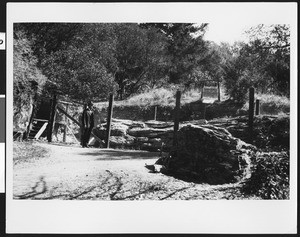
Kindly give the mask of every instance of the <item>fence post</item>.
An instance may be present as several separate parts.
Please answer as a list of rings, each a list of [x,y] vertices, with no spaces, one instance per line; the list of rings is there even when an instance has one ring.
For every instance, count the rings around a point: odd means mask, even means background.
[[[173,147],[176,148],[178,144],[177,134],[179,127],[179,123],[180,107],[181,91],[178,90],[176,93],[176,105],[174,111],[174,128],[173,143]]]
[[[256,99],[256,110],[255,115],[259,115],[260,113],[260,100],[258,99]]]
[[[217,83],[218,89],[218,101],[221,101],[220,96],[220,84],[219,79]]]
[[[63,141],[64,142],[66,142],[67,126],[67,120],[68,122],[66,115],[64,115],[64,122],[65,122],[64,126]],[[66,108],[66,113],[68,113],[68,109],[69,105],[67,103]]]
[[[203,103],[203,119],[207,118],[206,117],[206,103]]]
[[[154,120],[158,119],[157,118],[157,106],[155,106],[154,116]]]
[[[252,86],[249,90],[249,118],[248,125],[251,132],[253,128],[254,110],[254,89]]]
[[[56,98],[56,94],[53,94],[53,97],[51,101],[51,108],[49,122],[48,124],[47,137],[48,142],[52,142],[52,134],[54,122],[54,120],[56,112],[56,106],[57,102]]]
[[[113,102],[114,98],[113,94],[110,94],[109,100],[109,104],[107,118],[107,122],[106,137],[105,148],[109,148],[109,144],[111,128],[111,124],[113,109]]]

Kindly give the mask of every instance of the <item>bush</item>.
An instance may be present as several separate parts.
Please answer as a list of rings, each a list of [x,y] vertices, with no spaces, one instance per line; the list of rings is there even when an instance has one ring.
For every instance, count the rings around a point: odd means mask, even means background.
[[[260,109],[262,114],[272,114],[289,113],[290,109],[290,101],[287,97],[283,96],[276,95],[272,94],[259,94],[258,93],[257,98],[260,99],[261,103]]]
[[[289,199],[289,152],[270,152],[268,153],[257,153],[254,160],[253,159],[252,173],[251,177],[247,180],[245,182],[242,190],[248,194],[254,194],[259,196],[265,199]]]
[[[281,96],[273,94],[259,94],[255,95],[255,98],[260,100],[260,114],[272,115],[285,114],[290,112],[290,100],[285,96]],[[249,102],[247,101],[243,108],[244,110],[248,110],[249,106]]]

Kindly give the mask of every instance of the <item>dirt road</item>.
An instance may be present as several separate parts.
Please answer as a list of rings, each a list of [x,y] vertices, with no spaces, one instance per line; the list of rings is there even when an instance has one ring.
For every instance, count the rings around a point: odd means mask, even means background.
[[[191,182],[187,182],[159,173],[152,173],[144,167],[145,163],[152,164],[158,159],[159,154],[150,152],[91,148],[82,148],[78,146],[71,146],[43,143],[36,143],[35,145],[43,147],[49,152],[46,157],[38,159],[34,159],[30,162],[19,162],[14,165],[14,170],[13,191],[15,199],[65,199],[70,200],[74,199],[93,200],[178,200],[217,199],[253,199],[253,197],[245,197],[240,191],[239,184],[213,185],[203,184],[196,184]]]

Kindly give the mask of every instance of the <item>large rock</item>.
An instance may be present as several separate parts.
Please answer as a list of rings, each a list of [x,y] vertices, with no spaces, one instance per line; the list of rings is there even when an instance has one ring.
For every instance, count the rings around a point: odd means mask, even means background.
[[[111,126],[111,136],[126,136],[127,134],[128,126],[122,123],[112,123]],[[106,124],[102,124],[93,129],[93,131],[97,137],[103,140],[106,138],[106,129],[107,125]]]
[[[119,148],[130,147],[134,145],[134,138],[130,136],[126,135],[128,136],[111,136],[110,139],[110,146],[114,148]]]
[[[133,128],[128,130],[128,134],[135,137],[147,137],[152,138],[159,137],[166,133],[171,128],[162,129],[158,129],[152,128],[146,127],[148,128]]]
[[[178,144],[177,149],[170,152],[168,156],[158,160],[157,163],[165,166],[167,171],[171,174],[182,177],[212,184],[219,184],[236,182],[249,175],[250,169],[250,157],[256,147],[246,143],[239,139],[232,136],[226,129],[208,125],[199,126],[188,124],[190,125],[183,126],[178,132]]]

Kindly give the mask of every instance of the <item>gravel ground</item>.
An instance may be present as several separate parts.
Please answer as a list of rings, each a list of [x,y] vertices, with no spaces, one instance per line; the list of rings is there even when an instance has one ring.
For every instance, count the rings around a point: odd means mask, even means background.
[[[45,149],[45,156],[22,161],[14,162],[14,172],[13,187],[14,199],[62,199],[71,200],[75,199],[88,200],[194,200],[207,199],[211,200],[220,199],[258,199],[257,197],[251,196],[244,196],[240,191],[240,184],[213,185],[205,184],[198,184],[191,182],[187,182],[159,173],[152,173],[144,167],[145,163],[152,164],[160,157],[158,153],[139,151],[90,148],[82,148],[75,145],[69,146],[67,145],[36,142],[34,145],[39,146]]]

